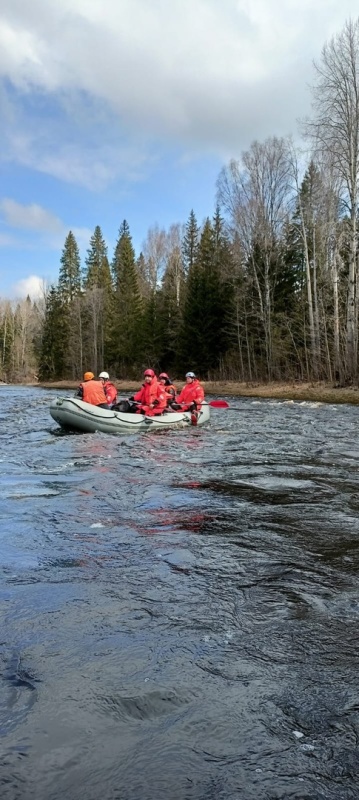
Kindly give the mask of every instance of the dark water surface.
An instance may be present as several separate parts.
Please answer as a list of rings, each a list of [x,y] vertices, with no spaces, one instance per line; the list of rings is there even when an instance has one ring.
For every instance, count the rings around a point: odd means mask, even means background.
[[[359,798],[359,595],[358,578],[359,556],[359,411],[358,407],[243,400],[230,401],[240,412],[214,410],[208,428],[110,437],[103,434],[62,435],[48,414],[50,391],[0,386],[0,800],[310,800]]]

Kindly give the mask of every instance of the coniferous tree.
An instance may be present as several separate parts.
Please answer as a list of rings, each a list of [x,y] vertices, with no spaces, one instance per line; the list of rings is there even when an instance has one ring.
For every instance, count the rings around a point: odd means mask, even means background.
[[[228,346],[228,328],[227,319],[229,315],[229,310],[228,306],[231,294],[230,282],[221,278],[221,266],[229,255],[227,251],[227,241],[222,228],[222,223],[219,214],[215,218],[213,227],[209,219],[206,220],[201,236],[196,259],[189,270],[186,297],[184,306],[181,343],[180,349],[182,358],[187,357],[187,362],[193,364],[195,369],[203,375],[207,375],[216,370]]]
[[[185,233],[184,233],[182,249],[183,261],[186,272],[188,273],[195,263],[197,257],[199,244],[200,234],[199,228],[194,211],[192,209],[185,227]]]
[[[103,237],[100,226],[96,226],[93,234],[90,240],[89,247],[85,261],[84,284],[85,289],[99,288],[111,291],[112,286],[112,282],[107,253],[107,246]]]
[[[6,381],[12,378],[13,351],[14,343],[14,315],[9,301],[2,304],[0,316],[0,379]]]
[[[169,235],[171,246],[169,250],[166,266],[158,299],[158,323],[161,333],[161,346],[159,358],[162,368],[172,371],[175,366],[181,327],[186,283],[186,276],[183,261],[179,226],[172,226]]]
[[[67,376],[73,379],[77,378],[79,374],[83,372],[84,338],[84,313],[81,283],[81,265],[78,245],[74,235],[71,230],[66,238],[60,262],[58,289],[66,314],[67,350],[65,371]]]
[[[85,291],[83,301],[84,359],[92,365],[93,372],[97,373],[107,365],[108,349],[110,342],[111,318],[113,295],[113,288],[111,274],[107,254],[107,248],[100,227],[96,226],[94,233],[90,240],[90,244],[85,261],[84,285]]]
[[[124,221],[120,227],[118,240],[115,249],[112,265],[112,269],[115,285],[115,291],[113,309],[113,319],[111,335],[111,362],[116,364],[121,375],[127,377],[129,373],[133,373],[134,367],[141,361],[141,323],[143,307],[139,284],[139,278],[136,267],[134,250],[128,222]]]
[[[145,300],[141,328],[142,335],[140,351],[143,365],[157,368],[161,362],[163,345],[165,330],[165,324],[163,316],[161,313],[161,290],[156,291],[152,291],[149,297]]]
[[[118,239],[115,248],[112,264],[112,270],[115,288],[118,289],[123,278],[123,274],[126,269],[131,269],[135,264],[135,253],[132,242],[129,225],[125,219],[120,226]]]
[[[151,293],[151,288],[147,276],[147,271],[145,258],[143,252],[141,251],[136,261],[136,270],[138,277],[141,296],[145,299],[149,297]]]
[[[64,301],[71,302],[75,296],[79,294],[81,290],[81,276],[80,257],[78,245],[74,235],[71,230],[66,238],[60,262],[59,280],[58,287]]]
[[[212,308],[212,337],[214,333],[214,364],[220,363],[230,346],[230,331],[234,310],[234,289],[235,265],[233,251],[224,220],[217,205],[213,220],[214,254],[214,262],[212,273],[213,296],[216,298]]]
[[[66,374],[67,360],[67,351],[69,320],[68,307],[57,288],[52,285],[46,299],[45,312],[40,349],[39,366],[39,379],[45,381],[58,379],[62,379]]]

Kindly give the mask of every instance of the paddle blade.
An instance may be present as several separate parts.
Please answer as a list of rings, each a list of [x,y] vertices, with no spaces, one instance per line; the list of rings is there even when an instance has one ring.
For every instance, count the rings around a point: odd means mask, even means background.
[[[208,402],[209,406],[216,408],[229,408],[229,405],[227,401],[220,399],[216,400],[215,400]]]

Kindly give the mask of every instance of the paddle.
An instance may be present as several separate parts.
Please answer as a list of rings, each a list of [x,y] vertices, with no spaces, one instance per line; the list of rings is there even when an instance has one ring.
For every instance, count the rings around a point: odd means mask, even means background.
[[[220,400],[215,400],[207,402],[208,401],[204,401],[200,404],[204,405],[208,405],[215,408],[229,408],[229,405],[227,401],[219,399]],[[132,401],[132,400],[128,402],[130,402],[141,405],[141,401]],[[187,405],[190,403],[186,402],[184,402],[179,405]]]
[[[226,409],[233,411],[240,412],[244,410],[244,408],[238,408],[230,406],[228,402],[222,399],[214,400],[207,402],[208,401],[203,401],[202,405],[207,405],[213,408]],[[139,405],[142,404],[138,401],[129,401],[135,403]],[[188,403],[181,403],[181,405],[188,405]]]
[[[244,407],[238,408],[230,406],[228,402],[222,399],[217,399],[219,400],[208,401],[210,402],[204,401],[203,400],[202,405],[207,405],[214,408],[229,409],[227,410],[239,412],[244,411]],[[188,403],[181,403],[181,405],[188,405]]]
[[[205,400],[203,403],[204,405],[208,405],[214,408],[229,408],[229,405],[227,401],[220,399],[216,400],[213,400],[208,402],[208,404]]]
[[[220,399],[218,400],[211,401],[208,403],[204,402],[203,404],[206,404],[212,407],[216,408],[220,408],[227,409],[230,411],[234,411],[239,412],[244,411],[244,408],[230,406],[227,401]]]
[[[200,404],[202,405],[206,405],[210,406],[214,408],[230,408],[230,407],[227,401],[220,399],[217,400],[209,401],[210,402],[204,401]],[[186,402],[184,402],[180,404],[183,405],[187,405],[190,403]],[[234,410],[238,410],[240,409],[236,409]]]

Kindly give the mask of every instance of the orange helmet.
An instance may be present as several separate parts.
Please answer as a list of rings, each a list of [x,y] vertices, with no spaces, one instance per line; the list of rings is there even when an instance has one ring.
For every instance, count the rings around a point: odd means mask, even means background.
[[[143,376],[149,376],[154,377],[155,375],[154,371],[151,369],[146,369],[143,374],[145,375]]]
[[[167,373],[164,372],[160,373],[159,378],[160,379],[170,380],[169,379],[169,375],[168,377]]]
[[[88,371],[89,372],[85,372],[83,378],[85,382],[93,379],[94,378],[94,374],[92,372]]]

